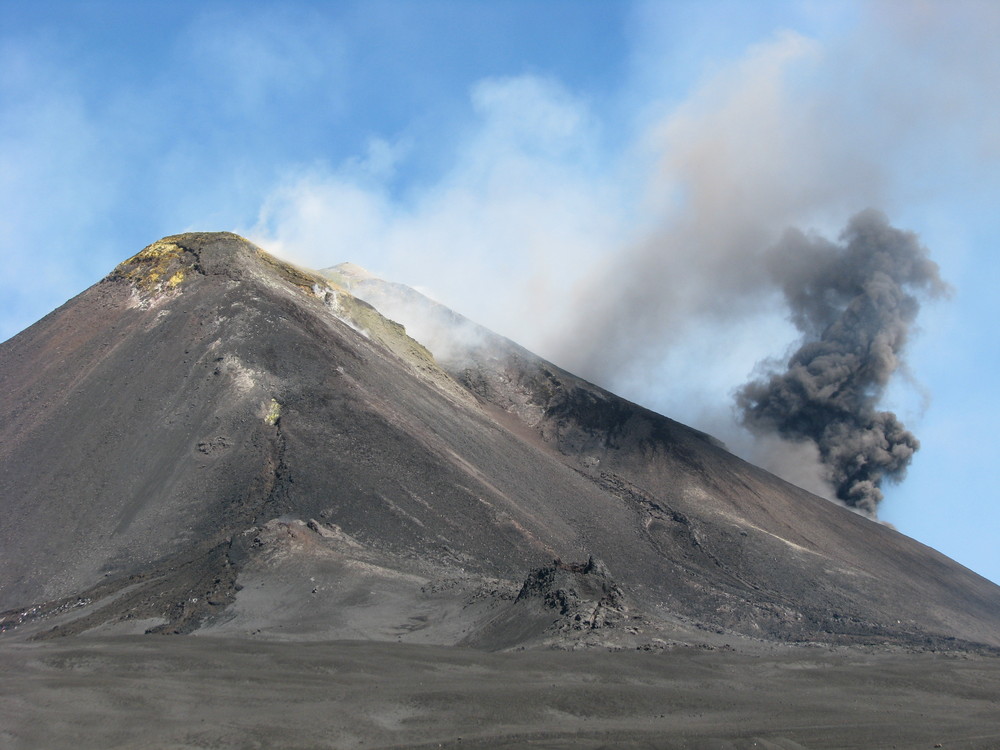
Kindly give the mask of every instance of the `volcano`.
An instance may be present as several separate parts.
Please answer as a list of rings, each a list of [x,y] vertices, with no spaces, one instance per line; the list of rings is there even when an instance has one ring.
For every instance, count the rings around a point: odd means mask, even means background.
[[[214,674],[248,680],[268,660],[291,688],[281,701],[309,702],[304,662],[328,675],[337,672],[343,717],[365,715],[336,729],[317,707],[300,722],[324,727],[321,741],[285,716],[269,718],[270,745],[343,747],[457,742],[464,726],[464,746],[544,739],[554,746],[655,745],[752,736],[783,742],[772,747],[841,746],[845,736],[857,737],[857,721],[835,724],[856,734],[756,725],[730,713],[718,723],[666,725],[628,719],[652,695],[666,700],[662,670],[700,653],[714,658],[704,678],[723,692],[742,668],[763,675],[760,659],[784,678],[745,677],[773,711],[793,692],[785,665],[839,659],[840,687],[798,711],[818,726],[843,706],[860,660],[913,670],[907,691],[936,673],[938,698],[928,686],[926,722],[884,722],[871,739],[938,726],[986,736],[993,716],[980,710],[998,698],[1000,588],[905,535],[780,480],[730,454],[718,440],[595,387],[406,287],[373,277],[350,263],[316,272],[292,266],[232,233],[191,233],[164,238],[123,262],[99,283],[0,346],[0,658],[18,684],[4,682],[2,736],[13,745],[78,746],[65,685],[85,673],[97,702],[78,711],[113,710],[134,727],[122,747],[155,726],[163,746],[247,746],[221,730],[194,729],[190,718],[210,708],[177,709],[178,694],[213,677],[199,671],[205,658],[221,660]],[[432,673],[435,665],[493,674],[497,693],[471,695],[472,676],[450,688],[453,700],[427,698],[420,683],[397,679],[393,698],[374,698],[364,711],[348,695],[378,672]],[[532,714],[518,692],[538,686],[528,674],[632,674],[618,692],[607,686],[576,701],[552,683],[560,707]],[[120,688],[121,671],[164,693],[143,722],[105,699]],[[190,680],[166,684],[158,671],[133,666],[153,654]],[[869,706],[878,713],[905,692],[894,682]],[[951,667],[958,657],[984,665],[973,679]],[[475,718],[485,704],[510,707],[510,717]],[[112,734],[96,732],[93,746],[114,746]],[[262,718],[237,711],[242,731]],[[588,715],[600,719],[586,733],[578,724]],[[632,697],[634,686],[647,679],[649,691]]]

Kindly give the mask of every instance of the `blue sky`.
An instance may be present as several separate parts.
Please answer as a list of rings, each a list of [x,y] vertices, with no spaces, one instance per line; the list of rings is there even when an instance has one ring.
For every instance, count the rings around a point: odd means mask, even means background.
[[[508,2],[40,2],[0,4],[0,339],[13,335],[109,272],[119,261],[161,236],[193,229],[235,230],[293,261],[318,267],[348,260],[426,291],[461,312],[632,399],[717,434],[741,454],[767,464],[776,453],[739,430],[732,417],[732,394],[762,360],[786,355],[796,336],[775,294],[757,281],[760,254],[789,226],[834,239],[853,213],[870,206],[884,210],[894,226],[917,232],[954,292],[924,305],[901,372],[886,401],[923,442],[905,482],[887,488],[880,518],[999,582],[1000,492],[992,435],[1000,417],[995,371],[998,365],[1000,140],[1000,14],[990,2]],[[799,466],[774,466],[807,485],[814,481],[807,456]]]

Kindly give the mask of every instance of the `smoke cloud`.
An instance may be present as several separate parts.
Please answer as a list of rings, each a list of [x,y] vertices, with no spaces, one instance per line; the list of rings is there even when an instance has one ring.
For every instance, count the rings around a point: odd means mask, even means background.
[[[877,201],[880,181],[867,160],[844,158],[844,144],[825,138],[815,109],[801,106],[806,93],[794,73],[817,65],[818,45],[800,35],[787,32],[749,50],[743,59],[706,80],[691,97],[668,113],[645,134],[655,161],[646,183],[649,214],[645,235],[606,254],[577,289],[571,324],[554,336],[549,348],[555,360],[595,382],[621,388],[624,379],[638,380],[657,368],[658,363],[693,340],[706,341],[724,330],[729,339],[733,323],[759,314],[770,284],[762,258],[783,228],[843,212],[842,197],[866,201],[853,210]]]
[[[955,253],[927,219],[927,197],[949,180],[963,187],[996,138],[976,113],[988,100],[974,84],[976,58],[994,59],[996,47],[978,32],[961,53],[969,66],[954,61],[955,45],[928,45],[942,25],[932,7],[922,23],[906,23],[889,4],[864,14],[856,28],[772,32],[736,56],[703,68],[678,55],[669,5],[642,6],[635,45],[635,73],[621,83],[627,94],[613,100],[583,96],[556,78],[531,74],[478,80],[470,89],[468,119],[451,130],[435,171],[403,179],[424,146],[401,133],[372,139],[367,155],[342,163],[320,163],[291,168],[262,202],[256,223],[241,230],[261,245],[311,267],[353,259],[380,276],[421,288],[449,307],[589,380],[721,438],[735,453],[817,493],[842,495],[859,509],[874,509],[882,481],[900,478],[917,443],[880,402],[917,313],[916,299],[937,294],[942,286],[916,240],[863,213],[837,244],[785,229],[798,226],[831,238],[857,210],[878,205],[900,222],[919,222],[943,258]],[[808,373],[829,361],[834,343],[848,353],[868,344],[863,361],[824,415],[806,409],[814,420],[836,417],[822,443],[806,427],[785,425],[779,402],[763,393],[776,373],[743,386],[761,356],[780,354],[799,338],[819,360],[798,354],[792,365]],[[674,91],[664,70],[697,70]],[[735,420],[730,396],[740,391],[741,419]],[[882,271],[874,265],[884,252],[897,263]],[[861,331],[847,331],[852,316],[865,317]],[[876,234],[897,251],[874,251]],[[915,277],[903,272],[909,256]]]
[[[790,441],[810,441],[816,445],[825,476],[841,501],[873,516],[882,497],[881,482],[901,480],[919,443],[892,412],[876,410],[891,376],[901,367],[903,350],[919,309],[919,296],[940,296],[947,288],[915,234],[893,228],[881,212],[869,209],[852,217],[837,244],[791,229],[774,249],[767,264],[773,279],[781,287],[792,321],[804,337],[800,347],[789,358],[786,370],[745,384],[737,393],[737,404],[744,424],[756,433],[774,433]]]

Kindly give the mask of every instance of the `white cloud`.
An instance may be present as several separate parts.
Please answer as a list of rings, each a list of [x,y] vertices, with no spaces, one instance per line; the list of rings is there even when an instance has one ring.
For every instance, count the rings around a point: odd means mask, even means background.
[[[443,301],[529,346],[544,345],[544,336],[567,308],[566,297],[582,273],[626,232],[627,200],[623,189],[601,171],[595,119],[587,106],[554,82],[530,76],[480,81],[469,94],[477,127],[457,137],[450,166],[440,179],[403,195],[392,194],[391,170],[380,181],[378,170],[358,170],[359,163],[372,160],[353,160],[336,169],[310,168],[288,177],[267,199],[256,226],[247,231],[256,240],[307,266],[321,267],[350,259],[392,278],[428,288]],[[397,155],[397,146],[384,144],[379,150]]]

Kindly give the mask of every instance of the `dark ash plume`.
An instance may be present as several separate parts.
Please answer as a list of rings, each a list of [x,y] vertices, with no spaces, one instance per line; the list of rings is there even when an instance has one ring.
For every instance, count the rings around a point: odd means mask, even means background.
[[[770,270],[789,304],[792,319],[805,340],[788,361],[787,371],[745,384],[735,396],[743,424],[759,434],[773,432],[788,440],[815,442],[826,477],[838,497],[848,505],[873,515],[882,496],[882,480],[900,481],[919,443],[891,412],[875,410],[891,376],[899,367],[909,330],[919,310],[918,294],[936,296],[947,290],[935,265],[914,234],[893,228],[882,213],[868,209],[851,218],[838,244],[790,230],[774,250]]]

